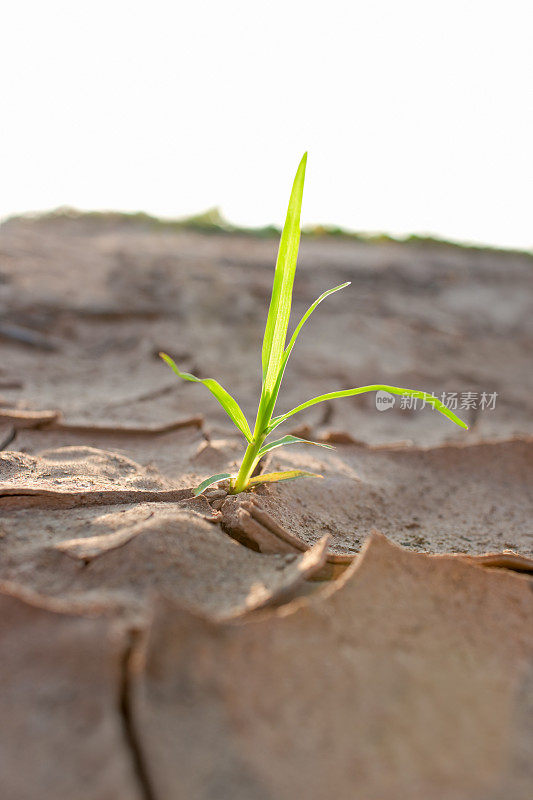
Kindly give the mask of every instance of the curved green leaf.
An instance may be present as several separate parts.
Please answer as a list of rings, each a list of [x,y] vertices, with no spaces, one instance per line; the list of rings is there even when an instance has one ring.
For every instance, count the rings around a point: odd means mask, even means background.
[[[300,332],[303,326],[312,313],[323,300],[330,295],[350,285],[351,282],[346,282],[325,292],[317,298],[311,306],[307,310],[298,324],[284,352],[274,386],[269,398],[268,406],[268,410],[272,415],[286,367],[287,362]]]
[[[200,379],[189,373],[181,372],[173,360],[166,354],[160,351],[159,355],[171,368],[179,377],[187,381],[200,383],[206,386],[215,397],[239,430],[243,433],[248,442],[252,442],[252,435],[247,420],[235,399],[215,380],[210,378]]]
[[[288,418],[298,412],[318,403],[333,399],[352,396],[372,391],[377,391],[381,390],[389,392],[393,394],[410,396],[423,399],[456,424],[465,429],[469,429],[467,425],[451,411],[437,398],[430,394],[425,392],[386,385],[372,385],[368,386],[347,390],[342,390],[321,395],[310,400],[300,405],[283,415],[273,418],[267,429],[269,433]]]
[[[330,445],[323,443],[315,442],[291,435],[287,435],[283,437],[267,444],[260,449],[258,455],[261,457],[270,451],[276,448],[291,444],[298,443],[311,444],[329,449],[336,449]]]
[[[262,365],[264,389],[268,394],[274,386],[283,355],[291,308],[293,285],[300,239],[300,217],[307,157],[305,152],[298,168],[293,184],[286,219],[280,241],[270,304],[262,347]]]
[[[291,480],[306,476],[311,477],[323,478],[323,476],[315,473],[299,470],[289,470],[291,471],[286,471],[270,473],[259,475],[250,479],[246,488],[264,483],[273,482],[277,482]]]
[[[351,281],[349,281],[330,289],[321,294],[307,310],[298,324],[284,353],[284,356],[282,362],[282,366],[284,367],[294,346],[297,338],[303,326],[307,320],[320,303],[327,297],[332,294],[350,285]]]
[[[230,473],[221,473],[210,477],[203,481],[193,492],[195,497],[200,495],[210,486],[222,480],[226,479],[231,478]]]

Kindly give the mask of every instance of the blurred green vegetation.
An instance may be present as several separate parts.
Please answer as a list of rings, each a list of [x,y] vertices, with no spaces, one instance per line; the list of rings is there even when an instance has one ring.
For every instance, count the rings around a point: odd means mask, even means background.
[[[49,212],[27,214],[15,216],[9,219],[32,219],[49,221],[70,219],[84,221],[93,220],[102,224],[132,226],[136,226],[155,231],[179,231],[188,230],[211,234],[226,234],[247,236],[261,238],[278,238],[282,230],[273,224],[260,227],[241,227],[234,225],[226,220],[217,206],[192,216],[181,218],[164,218],[156,217],[144,212],[96,211],[81,211],[68,207],[61,207]],[[309,238],[339,238],[369,244],[392,244],[405,243],[413,245],[447,248],[458,248],[471,251],[493,253],[518,253],[533,257],[533,251],[507,249],[493,246],[448,240],[430,235],[412,234],[404,236],[395,236],[382,232],[357,232],[331,225],[313,225],[302,227],[302,236]]]

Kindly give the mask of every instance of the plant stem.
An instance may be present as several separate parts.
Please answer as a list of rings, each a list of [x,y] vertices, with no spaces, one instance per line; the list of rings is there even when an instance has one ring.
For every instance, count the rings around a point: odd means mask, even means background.
[[[246,489],[249,480],[258,462],[259,458],[258,453],[266,436],[262,435],[249,444],[247,448],[237,476],[231,490],[232,494],[240,493]]]

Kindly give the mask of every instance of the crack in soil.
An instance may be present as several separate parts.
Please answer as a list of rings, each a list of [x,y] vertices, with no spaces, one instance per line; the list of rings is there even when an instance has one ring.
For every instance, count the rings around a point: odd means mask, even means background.
[[[89,506],[101,506],[121,504],[133,504],[143,502],[166,502],[170,503],[190,499],[191,489],[175,489],[155,491],[147,490],[117,490],[107,490],[88,492],[74,492],[40,491],[16,489],[17,490],[1,490],[0,495],[0,506],[7,509],[32,508],[42,508],[50,510],[60,508],[73,508]]]
[[[6,436],[0,443],[0,451],[5,450],[15,439],[17,435],[17,431],[15,427],[16,426],[12,426],[8,432]]]
[[[157,800],[157,796],[151,779],[146,757],[143,751],[135,725],[133,709],[133,661],[138,651],[139,642],[142,632],[131,630],[128,634],[128,640],[123,652],[121,664],[121,677],[119,689],[118,708],[123,730],[126,746],[131,758],[134,773],[138,782],[143,800]]]

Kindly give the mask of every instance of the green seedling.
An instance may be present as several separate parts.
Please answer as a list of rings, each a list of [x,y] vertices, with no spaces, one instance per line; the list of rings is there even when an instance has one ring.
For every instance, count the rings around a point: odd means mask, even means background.
[[[253,434],[244,414],[235,399],[213,378],[200,379],[180,370],[168,354],[160,353],[162,358],[181,379],[204,384],[215,397],[247,441],[247,447],[237,474],[223,473],[209,477],[198,486],[193,494],[198,495],[217,482],[229,479],[231,493],[236,494],[263,483],[283,481],[308,476],[323,477],[303,470],[292,470],[252,476],[259,461],[265,454],[276,448],[296,443],[312,444],[333,449],[328,445],[303,439],[290,435],[266,443],[266,439],[280,424],[300,411],[325,401],[381,390],[398,395],[405,395],[423,399],[434,408],[458,425],[466,429],[467,425],[431,394],[421,391],[386,385],[372,385],[332,392],[315,397],[283,414],[274,417],[274,411],[286,365],[302,327],[316,308],[326,297],[348,286],[349,282],[337,286],[321,294],[304,314],[287,345],[286,340],[291,308],[292,294],[300,237],[300,216],[307,157],[306,152],[301,161],[294,180],[286,219],[281,236],[270,304],[262,348],[262,389]]]

